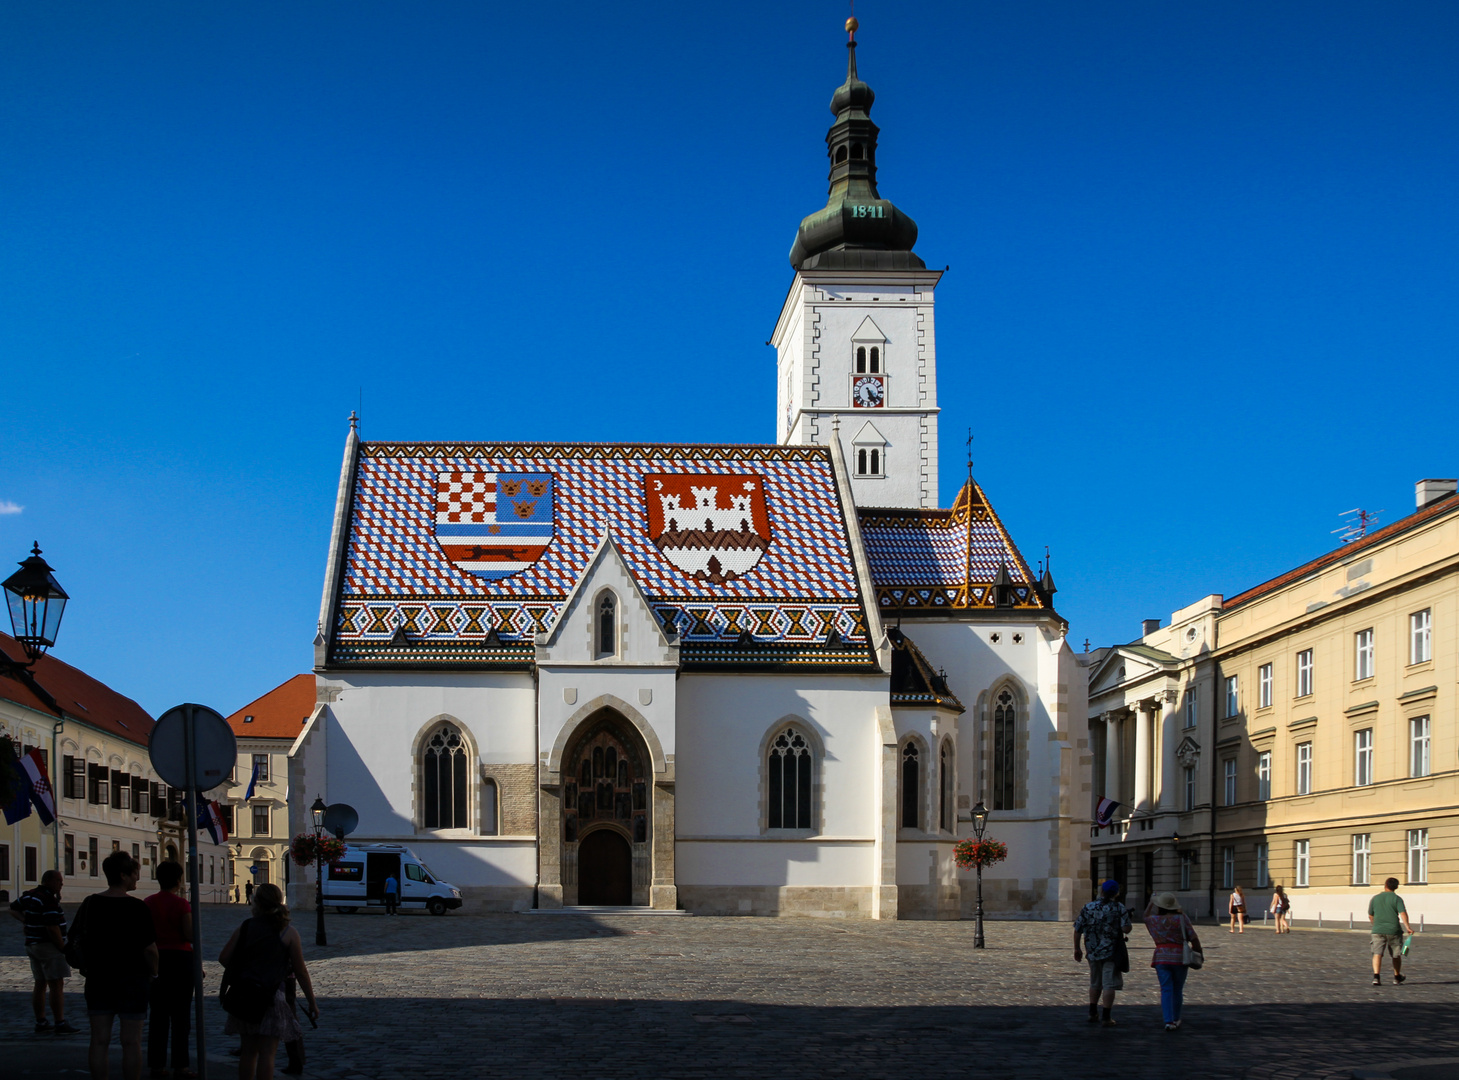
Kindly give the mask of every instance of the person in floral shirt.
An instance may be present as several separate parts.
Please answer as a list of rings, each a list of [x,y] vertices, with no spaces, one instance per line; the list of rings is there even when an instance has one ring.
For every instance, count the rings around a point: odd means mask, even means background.
[[[1130,931],[1132,924],[1129,911],[1118,899],[1120,885],[1112,879],[1101,884],[1101,899],[1085,904],[1074,924],[1074,958],[1076,963],[1085,958],[1081,947],[1081,935],[1087,952],[1090,975],[1089,1006],[1089,1022],[1101,1022],[1106,1027],[1116,1026],[1111,1014],[1116,992],[1122,988],[1122,974],[1117,956],[1124,935]]]

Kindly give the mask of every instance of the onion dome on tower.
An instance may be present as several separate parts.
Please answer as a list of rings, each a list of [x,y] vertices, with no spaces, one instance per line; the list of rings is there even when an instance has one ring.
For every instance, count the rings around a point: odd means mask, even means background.
[[[828,205],[802,220],[789,258],[794,269],[925,270],[923,261],[911,251],[918,235],[915,222],[878,194],[876,183],[876,151],[878,127],[868,118],[875,96],[870,86],[857,76],[855,32],[859,25],[854,17],[847,20],[848,42],[848,71],[846,81],[835,91],[830,108],[837,118],[826,135],[830,164]]]

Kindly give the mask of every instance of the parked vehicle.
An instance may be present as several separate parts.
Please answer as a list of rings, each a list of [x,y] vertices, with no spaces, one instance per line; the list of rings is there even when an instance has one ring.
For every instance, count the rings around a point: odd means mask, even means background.
[[[384,882],[393,875],[399,885],[399,902],[401,909],[423,908],[436,916],[463,905],[460,890],[432,873],[412,850],[402,845],[386,844],[348,844],[343,857],[327,867],[324,884],[324,902],[342,913],[353,913],[361,907],[384,907]]]

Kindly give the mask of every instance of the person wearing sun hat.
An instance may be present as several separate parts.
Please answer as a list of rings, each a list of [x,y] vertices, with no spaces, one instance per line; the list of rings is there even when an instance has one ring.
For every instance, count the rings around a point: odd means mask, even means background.
[[[1172,1033],[1180,1027],[1183,1002],[1183,990],[1188,970],[1184,960],[1184,945],[1188,940],[1194,950],[1201,950],[1199,938],[1174,893],[1168,891],[1154,895],[1144,913],[1144,922],[1155,944],[1151,965],[1156,971],[1160,986],[1162,1012],[1166,1031]]]

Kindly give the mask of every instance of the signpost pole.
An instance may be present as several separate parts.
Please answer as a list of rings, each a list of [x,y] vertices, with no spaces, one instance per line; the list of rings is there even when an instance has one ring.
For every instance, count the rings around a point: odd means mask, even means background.
[[[206,1034],[203,980],[200,893],[200,862],[197,839],[198,789],[195,714],[194,706],[190,704],[184,706],[186,716],[183,727],[185,768],[187,777],[184,812],[187,819],[188,855],[192,925],[192,949],[195,1002],[195,1029],[199,1080],[207,1080]]]

